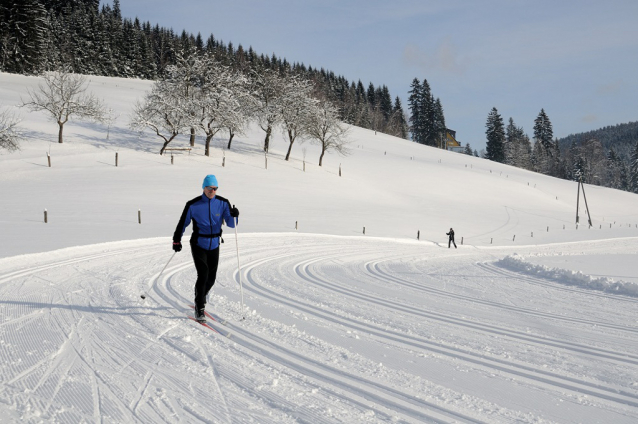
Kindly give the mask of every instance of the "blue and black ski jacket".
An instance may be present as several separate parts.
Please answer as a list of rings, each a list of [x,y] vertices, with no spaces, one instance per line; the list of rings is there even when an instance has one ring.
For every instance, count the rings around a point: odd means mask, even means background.
[[[230,214],[230,204],[228,200],[220,196],[216,196],[210,199],[204,194],[187,202],[176,228],[173,238],[173,243],[180,243],[183,235],[189,224],[193,221],[193,232],[191,236],[190,243],[206,250],[213,250],[219,247],[219,241],[222,234],[222,222],[225,221],[226,225],[231,228],[235,228],[235,221]]]

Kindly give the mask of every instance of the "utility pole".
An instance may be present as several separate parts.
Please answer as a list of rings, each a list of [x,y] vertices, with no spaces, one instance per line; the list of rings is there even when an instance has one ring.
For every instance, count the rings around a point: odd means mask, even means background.
[[[586,209],[588,217],[588,221],[590,228],[592,225],[591,217],[589,211],[587,202],[584,188],[584,184],[582,182],[582,175],[580,175],[579,178],[578,185],[577,198],[576,219],[576,225],[580,224],[579,223],[579,199],[580,191],[582,190]]]

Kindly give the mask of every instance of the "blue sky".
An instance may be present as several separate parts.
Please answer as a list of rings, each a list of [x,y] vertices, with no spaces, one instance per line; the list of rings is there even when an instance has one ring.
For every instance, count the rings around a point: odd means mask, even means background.
[[[638,120],[638,0],[535,0],[437,0],[433,1],[403,0],[383,1],[313,0],[227,1],[183,0],[179,2],[158,2],[154,0],[120,0],[123,16],[159,24],[179,32],[183,29],[206,38],[212,33],[216,38],[269,55],[273,53],[290,61],[328,69],[351,80],[388,86],[391,96],[400,96],[407,111],[407,92],[413,78],[427,79],[435,96],[441,98],[448,127],[456,130],[458,139],[478,150],[485,147],[485,122],[491,107],[496,107],[506,122],[510,117],[532,137],[534,120],[543,107],[553,124],[555,136],[561,137],[606,126]]]

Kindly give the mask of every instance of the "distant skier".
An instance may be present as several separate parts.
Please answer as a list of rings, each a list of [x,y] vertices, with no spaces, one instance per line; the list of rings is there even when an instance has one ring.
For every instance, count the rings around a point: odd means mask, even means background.
[[[222,233],[221,227],[223,220],[229,228],[235,228],[235,220],[239,215],[238,209],[231,206],[228,200],[216,194],[219,186],[215,175],[207,175],[202,184],[203,194],[187,202],[176,228],[173,238],[173,248],[174,252],[180,252],[182,248],[181,239],[188,225],[193,221],[193,230],[190,240],[191,250],[197,273],[197,278],[194,289],[195,319],[200,322],[205,322],[205,313],[206,297],[215,282],[218,265],[220,240]]]
[[[449,248],[451,248],[451,244],[454,244],[455,248],[457,248],[454,238],[454,232],[453,228],[450,228],[450,231],[447,233],[445,234],[449,236],[448,247]]]

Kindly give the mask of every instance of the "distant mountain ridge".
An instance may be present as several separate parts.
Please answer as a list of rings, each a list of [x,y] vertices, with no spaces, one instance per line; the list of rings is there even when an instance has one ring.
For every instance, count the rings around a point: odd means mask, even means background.
[[[562,151],[569,149],[574,142],[579,147],[587,141],[594,139],[600,141],[607,154],[612,147],[617,155],[625,161],[629,161],[632,153],[638,142],[638,121],[608,126],[592,131],[575,134],[571,134],[566,137],[558,139],[558,143]]]

